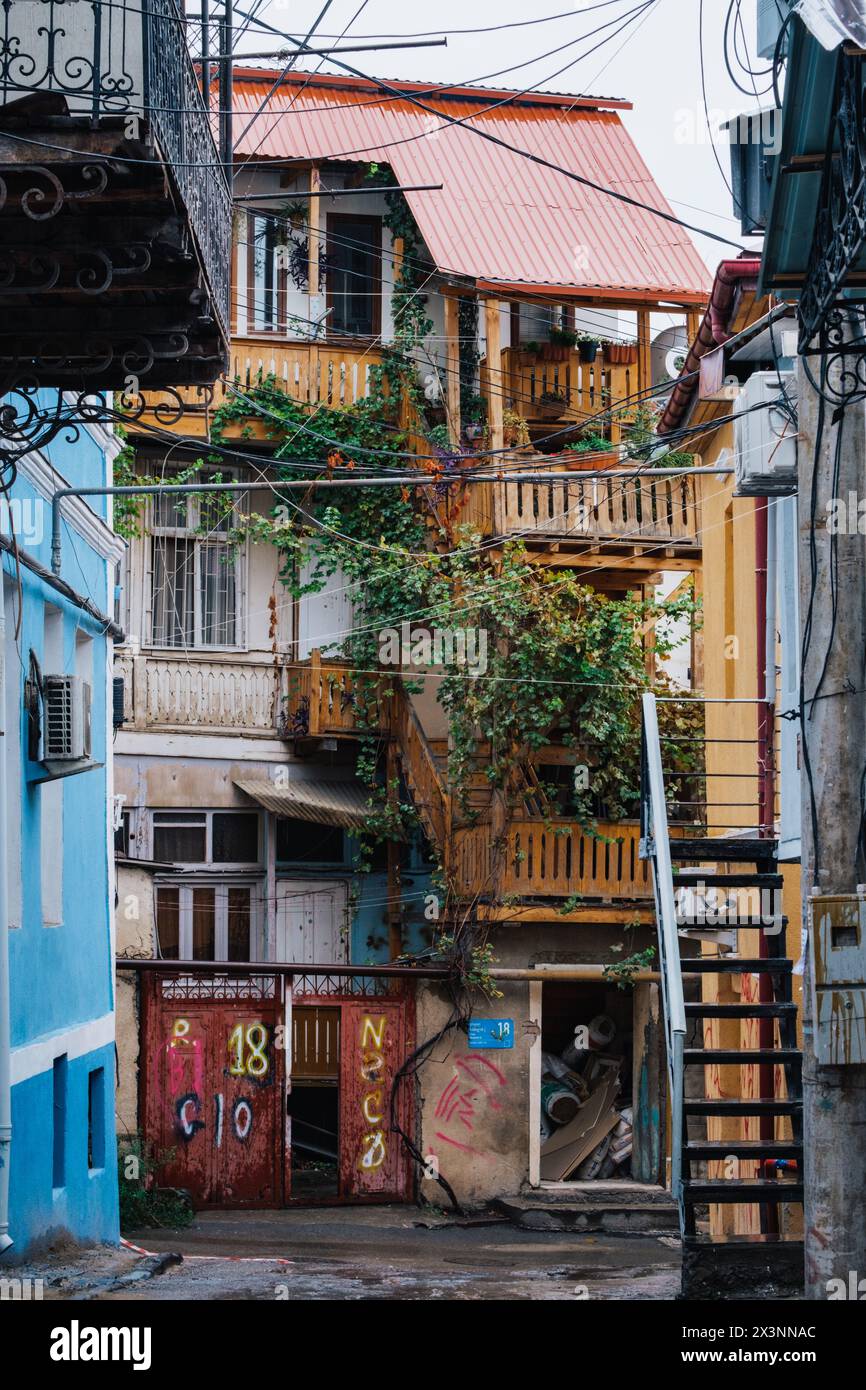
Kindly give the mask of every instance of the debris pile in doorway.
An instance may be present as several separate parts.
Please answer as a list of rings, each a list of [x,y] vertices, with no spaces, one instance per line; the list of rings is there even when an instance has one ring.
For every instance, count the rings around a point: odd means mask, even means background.
[[[589,1046],[584,1049],[572,1042],[560,1056],[546,1052],[542,1056],[541,1122],[542,1126],[541,1176],[545,1181],[588,1180],[629,1176],[632,1148],[632,1110],[628,1105],[618,1109],[616,1103],[621,1088],[620,1073],[624,1058],[611,1055],[608,1050],[614,1042],[617,1027],[609,1017],[601,1015],[592,1020],[588,1032]]]

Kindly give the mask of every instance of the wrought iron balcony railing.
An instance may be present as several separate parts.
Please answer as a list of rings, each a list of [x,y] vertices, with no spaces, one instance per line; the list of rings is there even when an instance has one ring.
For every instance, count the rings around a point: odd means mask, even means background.
[[[175,188],[172,200],[192,233],[212,312],[227,338],[230,289],[231,194],[186,44],[185,21],[176,0],[4,0],[0,17],[0,134],[14,132],[18,142],[34,139],[26,154],[32,166],[48,118],[54,133],[37,164],[53,167],[72,150],[83,157],[128,158],[127,175],[151,161],[164,166]],[[10,197],[9,201],[32,217],[33,202]],[[108,130],[120,137],[111,147],[97,137]],[[41,194],[41,211],[48,217],[49,197]],[[25,144],[17,144],[19,159],[23,159]]]

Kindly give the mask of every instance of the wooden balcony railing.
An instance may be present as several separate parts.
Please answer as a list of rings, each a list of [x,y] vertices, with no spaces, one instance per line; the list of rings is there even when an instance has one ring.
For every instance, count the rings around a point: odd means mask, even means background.
[[[273,662],[216,653],[178,654],[118,653],[114,673],[124,677],[124,722],[133,729],[215,730],[276,735],[285,693],[285,672]]]
[[[356,701],[359,695],[354,674],[350,667],[338,661],[323,660],[319,651],[314,649],[307,663],[295,665],[290,671],[288,680],[287,735],[316,737],[335,736],[356,737],[361,726],[365,732],[388,727],[391,698],[383,688],[378,700],[378,711],[374,706],[361,722],[356,717]],[[372,697],[365,690],[362,695],[366,701]]]
[[[562,482],[495,482],[455,488],[448,505],[452,527],[467,524],[485,536],[511,536],[532,539],[645,542],[695,547],[700,541],[700,510],[694,478],[688,476],[584,478],[578,473],[563,471]],[[549,472],[551,467],[542,458],[538,466]]]
[[[599,823],[593,836],[569,820],[544,821],[527,819],[511,821],[508,827],[502,893],[507,896],[569,898],[575,896],[606,899],[619,898],[652,898],[652,884],[645,862],[638,857],[639,831],[638,823]],[[490,826],[475,826],[454,832],[454,872],[461,892],[469,895],[491,893],[493,868]]]
[[[148,411],[140,417],[145,425],[177,426],[185,434],[206,438],[215,411],[222,405],[237,403],[239,394],[272,377],[277,388],[299,402],[339,409],[348,407],[369,395],[371,372],[381,361],[381,354],[365,346],[352,347],[341,343],[291,341],[262,337],[237,337],[232,340],[228,378],[216,382],[213,388],[191,388],[177,393],[183,404],[182,416],[174,393],[148,393]],[[251,409],[248,418],[228,422],[225,432],[228,437],[251,437],[264,440],[271,436],[272,428],[266,417]]]
[[[632,403],[615,412],[609,421],[591,427],[618,444],[622,423],[628,420],[634,409],[632,399],[646,383],[639,382],[638,365],[619,365],[606,362],[600,354],[592,365],[582,362],[577,351],[570,351],[565,361],[547,361],[518,347],[506,347],[502,352],[502,390],[507,402],[511,402],[515,411],[531,423],[580,423],[627,400]]]

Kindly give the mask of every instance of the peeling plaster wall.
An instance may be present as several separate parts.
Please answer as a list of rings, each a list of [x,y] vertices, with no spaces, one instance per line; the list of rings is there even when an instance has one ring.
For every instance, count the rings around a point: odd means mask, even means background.
[[[541,1039],[531,1036],[529,981],[501,981],[502,999],[475,999],[473,1017],[513,1019],[516,1028],[514,1049],[490,1050],[470,1049],[465,1031],[452,1029],[438,1042],[419,1073],[417,1133],[424,1156],[435,1156],[441,1172],[466,1206],[480,1205],[498,1196],[516,1195],[528,1182],[530,1126],[530,1053],[533,1046],[541,1047]],[[610,964],[655,942],[655,930],[646,926],[625,934],[623,926],[536,923],[519,926],[492,927],[490,936],[500,968],[530,968],[536,964]],[[419,1045],[442,1029],[451,1015],[451,1001],[439,985],[419,986],[417,1000],[417,1041]],[[422,1196],[440,1206],[446,1199],[441,1187],[432,1179],[421,1179]],[[658,1096],[646,1098],[658,1107]]]
[[[140,993],[138,972],[118,970],[116,989],[116,1040],[118,1063],[118,1079],[116,1093],[116,1109],[117,1131],[120,1136],[137,1132],[140,1034]],[[117,867],[117,891],[116,932],[118,957],[153,958],[155,951],[155,931],[153,873],[121,863]]]

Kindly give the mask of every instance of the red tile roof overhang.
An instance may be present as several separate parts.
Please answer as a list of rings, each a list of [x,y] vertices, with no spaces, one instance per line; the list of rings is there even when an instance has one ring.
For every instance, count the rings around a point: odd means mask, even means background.
[[[729,340],[728,326],[738,289],[756,291],[761,262],[759,258],[742,257],[735,260],[722,261],[717,270],[709,305],[657,428],[659,434],[667,434],[679,428],[690,406],[698,387],[698,379],[695,373],[699,370],[701,358]]]
[[[467,281],[492,294],[522,293],[592,299],[597,302],[704,304],[709,291],[709,274],[684,228],[571,179],[571,173],[669,214],[670,210],[617,113],[627,102],[580,96],[508,93],[477,88],[437,88],[417,83],[389,82],[387,92],[374,81],[290,73],[256,115],[280,74],[241,68],[234,73],[234,117],[238,159],[297,163],[370,162],[389,164],[400,184],[442,183],[441,191],[408,193],[407,200],[435,265],[444,277]],[[567,170],[566,174],[532,163],[522,152],[539,155]],[[479,137],[473,130],[483,131],[516,148],[508,149]],[[408,98],[420,95],[437,113],[421,109]]]

